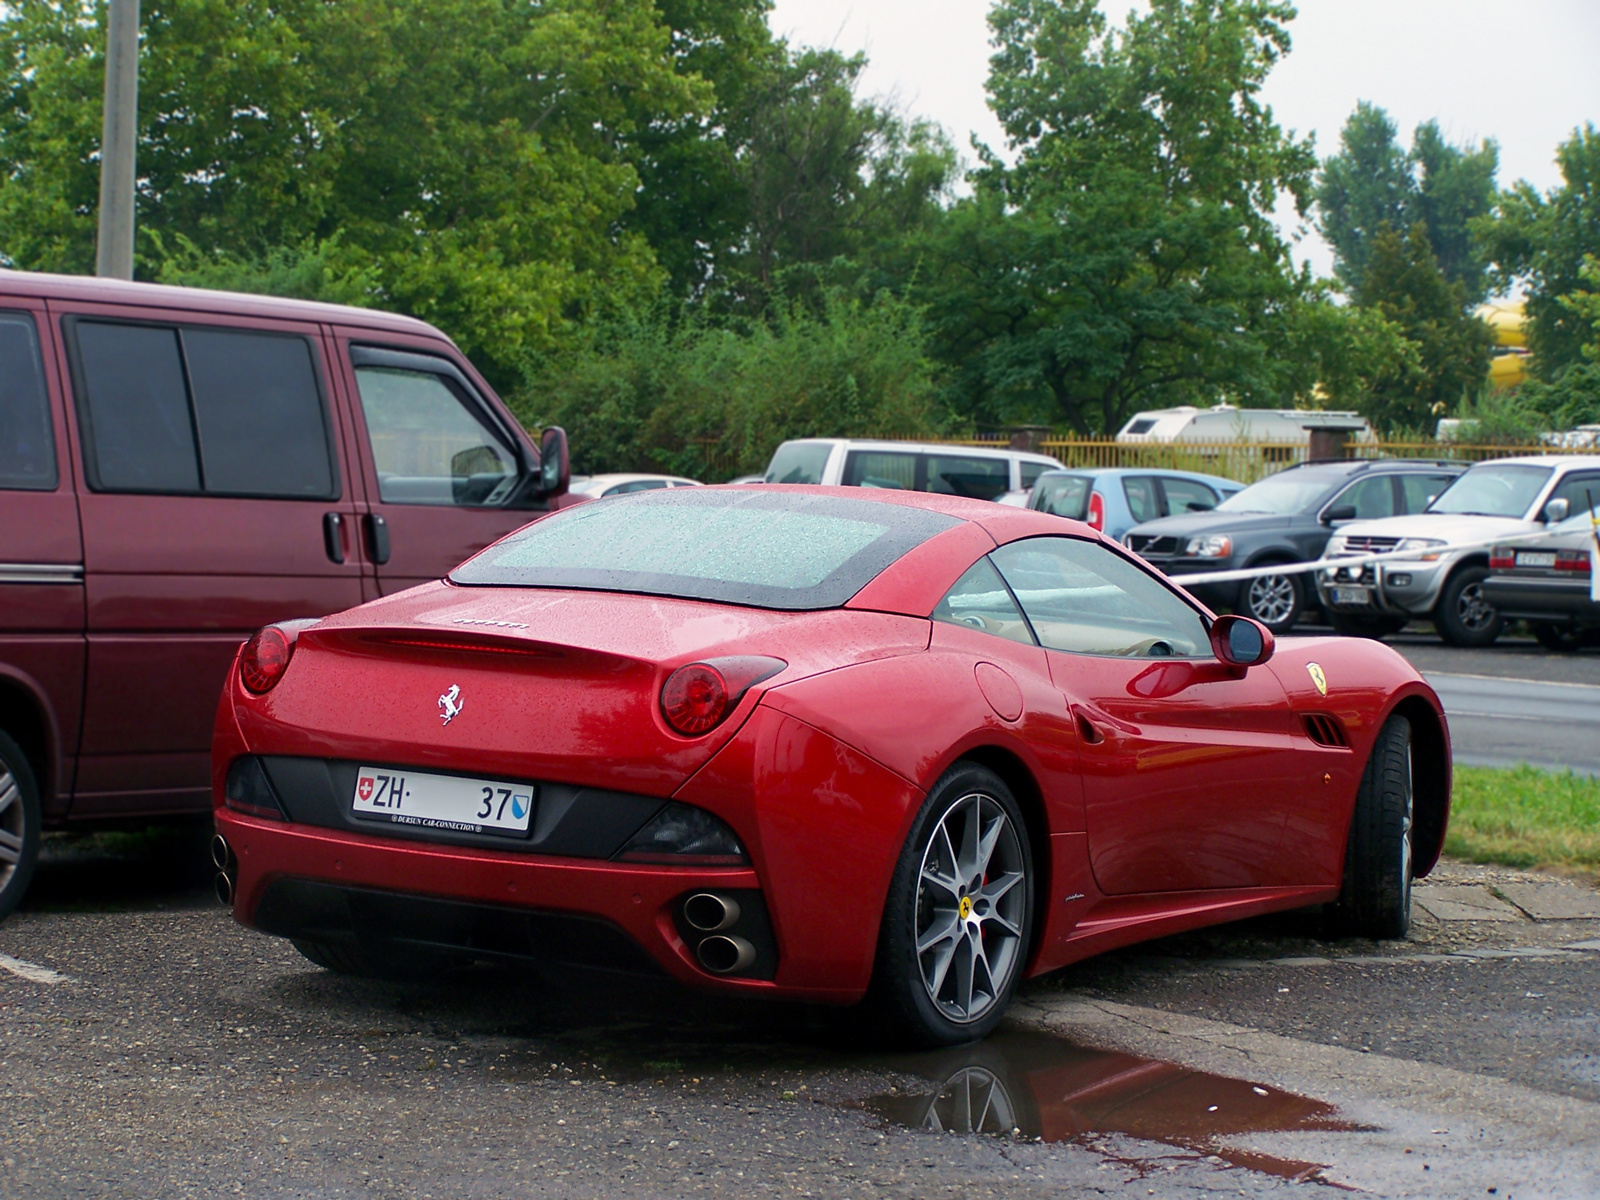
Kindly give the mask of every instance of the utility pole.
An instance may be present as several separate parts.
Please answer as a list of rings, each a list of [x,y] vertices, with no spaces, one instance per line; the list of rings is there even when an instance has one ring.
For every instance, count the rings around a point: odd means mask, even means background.
[[[139,33],[139,0],[109,0],[107,39],[96,274],[100,276],[130,280],[133,273],[134,213],[136,174],[137,102]]]

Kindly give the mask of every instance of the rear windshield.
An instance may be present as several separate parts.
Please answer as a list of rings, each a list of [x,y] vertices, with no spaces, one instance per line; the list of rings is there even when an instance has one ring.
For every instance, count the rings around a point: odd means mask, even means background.
[[[592,589],[669,596],[795,611],[837,608],[908,550],[960,522],[955,518],[910,507],[817,495],[686,488],[631,494],[575,506],[533,523],[474,557],[451,573],[450,580],[461,585]]]
[[[793,484],[820,484],[832,447],[832,443],[800,442],[788,442],[779,446],[771,459],[765,477],[766,483]]]
[[[1084,519],[1093,482],[1090,477],[1070,475],[1050,475],[1042,478],[1035,486],[1035,490],[1031,498],[1031,507],[1037,510],[1077,520]]]

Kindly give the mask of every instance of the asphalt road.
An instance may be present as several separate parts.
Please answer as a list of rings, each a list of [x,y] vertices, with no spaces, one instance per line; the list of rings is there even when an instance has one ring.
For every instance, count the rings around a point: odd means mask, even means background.
[[[346,981],[310,966],[288,944],[241,929],[205,898],[182,836],[54,844],[29,907],[0,928],[0,1193],[7,1197],[326,1196],[1121,1196],[1322,1195],[1325,1182],[1387,1195],[1591,1197],[1600,1193],[1600,1015],[1600,894],[1545,881],[1590,917],[1538,921],[1493,896],[1519,875],[1452,866],[1441,895],[1478,895],[1486,920],[1441,920],[1422,908],[1410,940],[1383,944],[1325,940],[1315,915],[1291,914],[1181,937],[1092,961],[1028,984],[1005,1033],[977,1046],[937,1054],[891,1055],[847,1013],[714,1002],[672,988],[472,969],[419,986]]]

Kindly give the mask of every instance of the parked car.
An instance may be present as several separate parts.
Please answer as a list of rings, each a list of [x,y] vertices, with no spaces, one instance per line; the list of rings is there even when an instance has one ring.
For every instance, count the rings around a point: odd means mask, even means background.
[[[1412,878],[1427,874],[1443,843],[1450,786],[1449,737],[1436,695],[1400,655],[1377,643],[1304,639],[1277,647],[1263,626],[1235,615],[1215,618],[1173,584],[1086,526],[964,498],[812,487],[703,488],[650,491],[566,509],[527,526],[434,583],[313,623],[268,627],[243,648],[218,712],[214,773],[221,884],[240,922],[292,941],[314,963],[350,975],[430,972],[483,955],[654,974],[725,994],[850,1005],[869,995],[898,1036],[944,1044],[980,1038],[1000,1020],[1017,981],[1115,947],[1247,915],[1331,903],[1352,933],[1397,938],[1407,929]]]
[[[766,483],[838,485],[925,492],[998,500],[1006,493],[1029,490],[1042,472],[1063,465],[1048,455],[1002,448],[971,447],[947,444],[812,438],[783,442],[774,453],[765,476]]]
[[[1185,574],[1314,561],[1320,557],[1334,530],[1356,519],[1420,511],[1466,468],[1460,463],[1383,459],[1324,462],[1294,466],[1259,481],[1220,503],[1214,512],[1172,516],[1134,526],[1123,539],[1130,548],[1181,583]],[[1197,585],[1194,593],[1210,606],[1230,609],[1261,621],[1277,635],[1293,629],[1313,595],[1314,585],[1305,574],[1266,573],[1241,582]]]
[[[1490,571],[1489,548],[1453,549],[1537,531],[1583,506],[1586,490],[1600,494],[1600,456],[1554,455],[1504,458],[1478,463],[1458,478],[1423,513],[1347,524],[1327,545],[1327,558],[1399,550],[1416,556],[1353,567],[1330,566],[1317,573],[1317,587],[1326,612],[1342,623],[1366,625],[1428,617],[1444,641],[1460,646],[1487,646],[1498,638],[1505,620],[1483,587]]]
[[[1490,574],[1483,583],[1485,599],[1507,620],[1523,619],[1540,644],[1550,650],[1567,651],[1600,644],[1600,590],[1595,575],[1600,549],[1595,530],[1595,519],[1600,516],[1600,484],[1595,485],[1580,502],[1579,513],[1550,526],[1550,536],[1533,542],[1492,548],[1489,559]],[[1560,513],[1559,499],[1547,507],[1553,517]]]
[[[1028,494],[1026,507],[1081,521],[1119,541],[1135,525],[1169,516],[1214,510],[1223,499],[1238,493],[1245,485],[1219,476],[1186,471],[1121,468],[1076,468],[1044,472]]]
[[[640,491],[674,487],[701,486],[700,481],[674,476],[634,473],[612,473],[577,478],[572,481],[569,488],[570,494],[590,499],[596,499]]]
[[[0,271],[0,778],[18,789],[14,799],[0,782],[0,916],[15,906],[30,877],[42,827],[81,826],[208,811],[211,727],[224,677],[241,641],[269,621],[325,614],[438,577],[476,550],[566,499],[566,435],[552,428],[537,447],[447,337],[423,322],[369,310],[124,282]]]

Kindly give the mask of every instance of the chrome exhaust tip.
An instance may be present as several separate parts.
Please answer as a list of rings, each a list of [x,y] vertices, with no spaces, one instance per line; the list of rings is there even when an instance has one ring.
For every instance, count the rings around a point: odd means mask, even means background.
[[[741,911],[737,900],[712,893],[698,893],[686,899],[683,910],[685,921],[698,931],[709,933],[721,932],[738,923]]]
[[[234,900],[234,880],[225,872],[219,871],[215,878],[215,890],[219,902],[226,907],[231,907]]]
[[[719,934],[702,939],[697,949],[697,957],[704,968],[715,974],[728,974],[747,969],[753,964],[756,956],[755,947],[747,940],[741,937]]]
[[[227,872],[234,861],[231,849],[223,836],[216,833],[210,841],[210,851],[213,862],[219,872]]]

